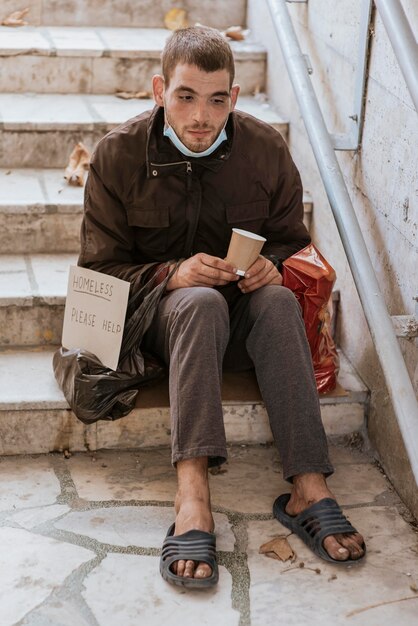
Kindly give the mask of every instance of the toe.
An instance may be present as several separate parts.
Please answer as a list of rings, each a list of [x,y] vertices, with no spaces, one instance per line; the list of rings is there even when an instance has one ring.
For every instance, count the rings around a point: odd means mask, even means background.
[[[350,556],[349,550],[345,547],[341,545],[334,536],[329,536],[324,539],[323,544],[324,548],[328,553],[330,557],[336,560],[343,561],[347,560]]]
[[[192,578],[194,577],[195,567],[195,562],[191,560],[186,561],[183,577],[188,578]]]
[[[341,535],[337,535],[336,538],[339,543],[349,551],[350,557],[352,559],[357,559],[361,558],[364,554],[363,543],[363,539],[360,534],[356,533],[357,534]]]
[[[180,560],[175,564],[172,566],[176,565],[176,571],[175,573],[179,576],[183,576],[185,571],[186,563],[186,561],[182,560]]]
[[[208,564],[201,562],[203,563],[199,563],[194,576],[196,578],[207,578],[211,575],[212,571],[212,570]]]
[[[330,557],[336,560],[343,561],[350,559],[354,560],[359,559],[364,555],[363,542],[363,537],[358,533],[353,534],[339,534],[325,538],[323,544]]]

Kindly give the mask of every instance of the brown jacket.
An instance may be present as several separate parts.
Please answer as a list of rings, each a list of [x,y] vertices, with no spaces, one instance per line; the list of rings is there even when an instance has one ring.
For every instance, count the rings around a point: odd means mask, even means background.
[[[110,132],[100,141],[93,155],[85,192],[85,212],[82,226],[79,265],[143,285],[168,261],[181,259],[202,251],[223,258],[227,252],[232,227],[238,227],[263,235],[267,240],[262,252],[266,255],[275,255],[281,261],[308,244],[310,237],[303,223],[302,187],[299,175],[282,136],[268,125],[247,114],[237,111],[231,114],[226,127],[228,138],[212,155],[200,159],[184,157],[163,134],[163,108],[156,108],[126,122]]]

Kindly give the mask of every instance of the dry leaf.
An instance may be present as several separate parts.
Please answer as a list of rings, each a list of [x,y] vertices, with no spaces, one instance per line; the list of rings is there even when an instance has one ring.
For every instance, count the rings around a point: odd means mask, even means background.
[[[116,96],[123,99],[148,99],[151,97],[151,93],[147,91],[129,92],[123,91],[119,91],[121,92],[116,92]]]
[[[166,28],[173,31],[188,27],[189,23],[187,17],[187,13],[184,9],[174,8],[167,12],[165,16],[164,21]]]
[[[416,592],[414,593],[418,593],[418,588],[413,582],[410,586],[411,591]]]
[[[235,41],[241,41],[245,39],[245,32],[241,26],[232,26],[230,27],[224,31],[224,35],[229,38]]]
[[[14,27],[27,25],[29,23],[23,20],[23,19],[28,13],[30,9],[26,7],[25,9],[16,11],[12,13],[1,22],[0,24],[4,26],[10,26]]]
[[[282,561],[286,561],[294,558],[295,554],[287,540],[287,537],[279,536],[266,543],[259,547],[259,554],[264,554],[269,557],[279,559]]]
[[[83,143],[79,142],[72,151],[67,168],[66,168],[64,177],[70,185],[79,186],[84,186],[84,175],[89,166],[90,158],[90,153],[84,145]]]

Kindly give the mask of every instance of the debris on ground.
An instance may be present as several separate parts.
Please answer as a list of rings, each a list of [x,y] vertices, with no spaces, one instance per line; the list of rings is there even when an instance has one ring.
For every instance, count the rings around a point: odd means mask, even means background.
[[[28,24],[23,18],[29,13],[30,8],[24,8],[26,9],[16,11],[7,16],[4,20],[0,22],[0,25],[5,26],[13,27],[24,26]]]
[[[214,466],[216,467],[212,467],[208,470],[211,475],[215,475],[227,473],[228,470],[225,467],[221,466]]]
[[[245,39],[246,39],[247,35],[248,35],[249,31],[248,29],[244,29],[240,26],[232,26],[223,31],[223,35],[230,39],[234,41],[241,41]]]
[[[72,455],[72,453],[67,449],[66,448],[63,452],[64,457],[67,459],[71,457]]]
[[[65,171],[64,177],[70,185],[79,186],[83,187],[85,173],[88,169],[90,161],[90,153],[82,142],[78,142],[70,156],[68,165]]]
[[[299,569],[303,569],[307,570],[312,571],[317,574],[321,574],[321,569],[319,568],[314,568],[306,566],[304,562],[302,560],[299,564],[292,567],[289,567],[283,570],[282,570],[281,574],[291,571],[296,571]],[[334,579],[332,576],[329,580]],[[335,578],[337,578],[336,575]]]
[[[286,536],[278,536],[260,546],[259,550],[259,554],[263,554],[270,558],[283,561],[294,560],[296,556],[293,550],[287,540]]]
[[[148,91],[126,92],[128,91],[120,91],[115,93],[116,97],[123,99],[148,99],[152,97],[152,94]]]
[[[174,8],[167,12],[164,18],[164,23],[167,29],[174,31],[179,29],[188,28],[189,24],[187,16],[187,13],[184,9]]]
[[[404,597],[397,599],[378,603],[354,610],[346,614],[346,617],[352,617],[375,608],[379,608],[380,607],[407,601],[412,600],[418,600],[418,595],[414,596],[410,596]]]

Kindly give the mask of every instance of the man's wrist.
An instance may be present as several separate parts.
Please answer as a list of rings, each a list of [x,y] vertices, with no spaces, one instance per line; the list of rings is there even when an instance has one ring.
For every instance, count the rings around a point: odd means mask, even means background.
[[[166,286],[166,291],[170,291],[176,289],[177,287],[176,279],[177,275],[177,270],[176,270],[169,280]],[[168,267],[168,270],[167,275],[176,267],[174,263]]]

